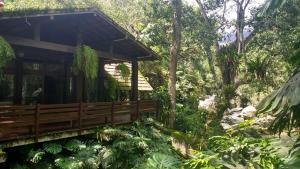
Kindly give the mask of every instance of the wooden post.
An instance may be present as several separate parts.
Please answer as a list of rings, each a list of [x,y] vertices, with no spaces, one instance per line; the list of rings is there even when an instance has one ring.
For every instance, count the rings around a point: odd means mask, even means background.
[[[113,100],[111,107],[111,123],[113,126],[114,122],[114,102]]]
[[[131,85],[131,101],[137,101],[138,99],[138,65],[137,58],[133,58],[132,63],[132,70]]]
[[[104,69],[105,65],[104,60],[103,58],[99,58],[98,73],[98,82],[97,80],[98,86],[97,84],[98,88],[98,93],[97,91],[98,97],[97,96],[98,100],[99,101],[101,102],[104,101],[104,93],[105,89],[104,88],[105,72],[105,67]]]
[[[73,83],[76,83],[75,88],[76,86],[75,91],[75,92],[74,95],[75,93],[76,102],[82,102],[83,98],[83,92],[84,92],[83,88],[84,80],[83,73],[79,73],[76,77],[76,81]],[[82,34],[80,30],[79,31],[77,35],[77,47],[81,46],[82,44]]]
[[[140,117],[141,119],[139,110],[140,108],[140,102],[141,101],[137,100],[137,104],[136,111],[137,117],[136,115],[137,118],[135,119],[140,119]]]
[[[83,109],[83,104],[81,101],[79,104],[78,119],[78,123],[79,135],[81,135],[81,131],[82,123],[81,125],[82,120],[82,116],[81,118]]]
[[[41,26],[39,22],[38,24],[34,25],[34,30],[33,34],[34,32],[33,39],[39,41],[41,40]]]
[[[44,60],[41,64],[42,66],[41,70],[42,72],[42,94],[41,99],[42,100],[38,99],[38,102],[42,102],[40,103],[45,104],[47,103],[48,105],[50,100],[48,98],[49,93],[46,93],[45,90],[45,86],[46,86],[45,82],[45,78],[47,73],[46,74],[47,70],[47,67],[46,69],[47,64],[45,62]]]
[[[22,104],[22,94],[23,78],[23,62],[22,58],[18,57],[17,57],[15,61],[15,69],[14,86],[14,104]]]
[[[68,62],[66,60],[64,63],[64,81],[63,92],[64,90],[63,98],[63,102],[65,103],[69,103],[70,101],[70,67]]]
[[[38,104],[40,103],[36,104],[35,119],[35,142],[38,142],[39,132],[39,128],[40,114],[40,104]]]

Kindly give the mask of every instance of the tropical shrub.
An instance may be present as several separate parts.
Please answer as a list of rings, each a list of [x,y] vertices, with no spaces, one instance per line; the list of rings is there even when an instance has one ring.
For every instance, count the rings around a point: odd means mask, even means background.
[[[272,124],[270,128],[274,133],[278,132],[281,133],[284,129],[288,129],[289,133],[290,133],[294,126],[295,127],[300,127],[300,118],[299,113],[297,113],[300,109],[300,86],[299,88],[300,80],[300,72],[296,74],[291,78],[291,79],[278,90],[273,92],[271,95],[262,100],[258,107],[260,113],[261,112],[271,112],[276,118]]]
[[[147,120],[143,123],[137,122],[130,126],[115,128],[108,127],[103,129],[98,132],[97,136],[100,141],[105,148],[100,151],[99,156],[100,163],[102,168],[106,169],[107,168],[117,169],[118,168],[149,168],[149,169],[157,167],[167,169],[178,168],[180,163],[180,158],[173,149],[170,143],[170,138],[166,135],[162,133],[152,120]]]
[[[25,146],[18,149],[21,158],[17,164],[12,164],[11,168],[16,169],[27,168],[25,169],[45,168],[49,169],[53,168],[64,169],[98,169],[99,163],[99,159],[98,161],[97,155],[101,147],[101,145],[94,139],[88,141],[84,141],[77,139],[68,139],[64,140],[43,143],[43,144],[31,146]]]
[[[282,166],[283,162],[276,153],[276,151],[271,145],[268,139],[255,138],[247,136],[247,138],[241,131],[246,127],[250,125],[246,124],[243,124],[239,126],[238,131],[234,131],[230,130],[224,135],[210,137],[208,140],[207,147],[199,151],[195,151],[189,160],[185,164],[185,166],[196,169],[201,168],[218,169],[216,168],[237,169],[235,168],[244,169],[271,169],[278,168]]]
[[[97,169],[99,168],[108,169],[129,169],[133,168],[138,169],[142,168],[149,169],[176,169],[180,167],[181,163],[181,158],[171,146],[171,139],[161,131],[161,125],[154,122],[153,120],[148,119],[144,122],[137,122],[131,125],[116,127],[106,127],[98,131],[96,137],[90,136],[78,138],[54,141],[17,148],[8,153],[8,159],[12,163],[10,168],[17,169],[33,169],[37,168],[42,169]],[[15,159],[16,153],[17,151],[20,159]]]

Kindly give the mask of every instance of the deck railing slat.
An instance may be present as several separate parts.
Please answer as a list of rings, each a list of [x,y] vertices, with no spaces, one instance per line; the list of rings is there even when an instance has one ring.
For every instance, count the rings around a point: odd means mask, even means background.
[[[153,100],[137,100],[139,101],[111,102],[85,103],[57,104],[49,105],[10,105],[0,106],[0,141],[15,140],[22,137],[29,137],[34,138],[37,142],[39,137],[49,133],[69,131],[79,131],[80,135],[83,128],[93,128],[110,123],[111,125],[119,124],[123,124],[141,119],[144,114],[152,113],[157,119],[159,115],[158,102]]]

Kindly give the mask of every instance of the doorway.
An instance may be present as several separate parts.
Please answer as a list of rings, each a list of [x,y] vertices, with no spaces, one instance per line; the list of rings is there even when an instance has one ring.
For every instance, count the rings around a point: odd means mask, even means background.
[[[49,104],[55,104],[62,103],[63,101],[62,97],[63,95],[63,90],[62,83],[63,83],[62,79],[58,77],[55,77],[47,75],[44,78],[44,103]]]

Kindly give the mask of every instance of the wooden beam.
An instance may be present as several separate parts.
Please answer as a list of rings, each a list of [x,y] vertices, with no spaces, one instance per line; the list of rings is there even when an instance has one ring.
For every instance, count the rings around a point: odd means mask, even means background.
[[[66,53],[73,53],[76,51],[76,47],[74,46],[72,46],[60,44],[49,42],[43,41],[39,41],[31,39],[13,36],[5,35],[0,35],[3,36],[10,44],[20,46],[30,47],[42,49],[49,50]],[[112,54],[109,52],[102,51],[98,51],[98,56],[101,58],[109,59],[114,60],[129,61],[130,59],[130,57],[125,56],[117,54]]]
[[[40,41],[41,39],[41,26],[38,22],[34,27],[34,32],[33,39],[37,41]]]
[[[104,101],[104,95],[105,87],[104,89],[105,73],[105,64],[104,59],[100,58],[99,60],[98,71],[98,86],[97,84],[98,88],[98,101]]]
[[[18,57],[17,57],[15,61],[15,68],[14,85],[14,104],[22,104],[22,92],[23,76],[23,62],[22,58]]]
[[[131,85],[131,101],[137,101],[138,99],[138,63],[136,58],[133,58],[132,63],[132,70]]]
[[[69,63],[70,62],[65,61],[64,66],[64,82],[63,91],[64,89],[63,102],[65,103],[69,103],[70,101],[70,82],[71,72],[70,67],[71,67]]]

